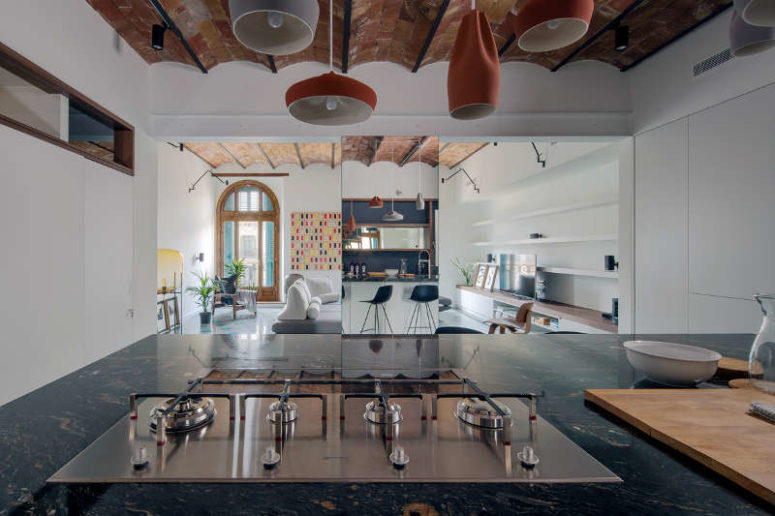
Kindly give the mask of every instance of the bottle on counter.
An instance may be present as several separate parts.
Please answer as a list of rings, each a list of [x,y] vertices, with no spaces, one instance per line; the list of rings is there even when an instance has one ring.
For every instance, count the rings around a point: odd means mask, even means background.
[[[360,265],[361,274],[362,276],[366,276],[367,274],[367,267],[365,262]]]
[[[402,258],[401,260],[399,272],[400,275],[403,276],[407,274],[407,264],[406,259]]]

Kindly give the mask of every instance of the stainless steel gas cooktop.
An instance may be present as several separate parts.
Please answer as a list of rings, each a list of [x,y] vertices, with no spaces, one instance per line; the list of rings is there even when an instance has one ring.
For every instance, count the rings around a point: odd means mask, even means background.
[[[274,370],[209,370],[181,393],[154,393],[129,395],[130,413],[49,479],[56,483],[199,482],[617,482],[621,480],[538,415],[539,393],[487,393],[458,370],[437,370],[422,378],[344,378],[336,371],[304,371],[290,375]]]

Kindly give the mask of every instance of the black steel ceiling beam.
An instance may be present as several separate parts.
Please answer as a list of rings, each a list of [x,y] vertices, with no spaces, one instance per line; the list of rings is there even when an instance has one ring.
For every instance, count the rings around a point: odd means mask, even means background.
[[[267,60],[270,68],[273,73],[276,74],[278,70],[277,69],[275,61],[273,56],[268,54],[266,54]]]
[[[636,0],[623,11],[615,18],[607,23],[605,26],[575,49],[551,70],[553,73],[557,71],[588,47],[608,31],[616,28],[620,24],[621,20],[642,4],[646,0]]]
[[[444,0],[440,7],[430,31],[424,43],[419,55],[413,68],[411,73],[416,73],[419,69],[432,42],[448,7],[451,0]]]
[[[504,44],[498,51],[498,55],[500,59],[503,55],[510,47],[516,40],[516,35],[512,34],[509,38]]]
[[[625,72],[633,68],[641,63],[690,33],[704,24],[727,10],[728,8],[733,6],[733,2],[729,2],[729,3],[721,7],[704,19],[697,22],[669,40],[660,45],[635,61],[626,66],[621,69],[621,72]]]
[[[348,73],[349,57],[350,39],[352,11],[352,0],[345,0],[343,23],[343,35],[342,58],[342,73]]]
[[[167,28],[173,32],[178,38],[183,46],[202,73],[207,74],[208,72],[206,68],[202,63],[185,38],[180,30],[171,18],[159,1],[160,0],[149,0],[150,3],[162,19]]]
[[[405,155],[398,167],[403,167],[425,144],[428,140],[428,136],[425,136]]]

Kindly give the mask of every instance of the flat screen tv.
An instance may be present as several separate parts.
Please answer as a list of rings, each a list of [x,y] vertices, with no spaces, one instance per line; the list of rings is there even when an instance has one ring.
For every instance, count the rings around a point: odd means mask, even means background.
[[[537,259],[537,255],[526,255],[500,254],[500,289],[513,294],[531,299],[535,298]]]

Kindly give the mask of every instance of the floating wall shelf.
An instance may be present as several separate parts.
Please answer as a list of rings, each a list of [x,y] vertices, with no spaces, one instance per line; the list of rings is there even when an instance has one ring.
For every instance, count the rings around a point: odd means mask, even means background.
[[[538,245],[568,243],[602,241],[618,241],[618,234],[603,234],[601,235],[592,235],[569,237],[553,237],[533,239],[529,239],[498,241],[473,242],[472,245],[480,247],[484,247],[504,245],[510,246],[531,245]]]
[[[601,200],[582,203],[578,203],[548,208],[516,214],[509,218],[503,219],[503,221],[512,221],[536,217],[540,216],[556,214],[586,209],[614,205],[618,205],[618,199],[611,199]],[[489,225],[498,222],[493,219],[486,220],[475,222],[471,225],[476,227]]]
[[[539,267],[538,270],[546,273],[572,275],[593,277],[611,279],[618,279],[618,271],[596,270],[580,269],[557,267]]]

